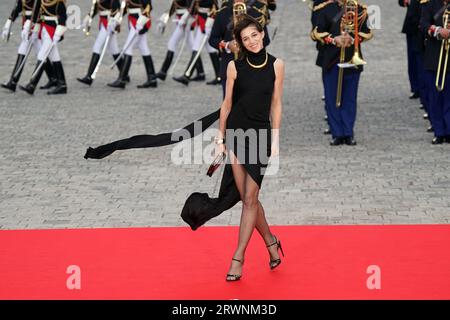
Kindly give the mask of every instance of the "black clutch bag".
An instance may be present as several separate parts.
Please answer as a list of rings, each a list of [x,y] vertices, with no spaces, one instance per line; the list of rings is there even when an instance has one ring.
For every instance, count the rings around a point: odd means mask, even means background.
[[[216,157],[209,167],[207,174],[210,178],[211,177],[215,171],[219,168],[221,164],[223,164],[226,157],[226,155],[225,153],[221,153]]]

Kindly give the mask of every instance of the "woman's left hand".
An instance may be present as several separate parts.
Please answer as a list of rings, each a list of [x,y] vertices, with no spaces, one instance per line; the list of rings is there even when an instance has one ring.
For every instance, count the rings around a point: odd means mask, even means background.
[[[279,155],[279,144],[275,142],[273,144],[272,142],[271,149],[271,157],[278,157]]]

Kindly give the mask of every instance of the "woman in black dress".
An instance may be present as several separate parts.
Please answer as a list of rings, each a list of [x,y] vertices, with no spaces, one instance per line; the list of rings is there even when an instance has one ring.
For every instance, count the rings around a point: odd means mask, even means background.
[[[282,96],[284,72],[284,63],[266,52],[263,44],[264,32],[262,26],[253,18],[247,15],[242,15],[235,27],[234,35],[240,50],[240,59],[228,63],[227,72],[226,94],[220,110],[220,118],[219,133],[215,140],[217,145],[216,150],[217,155],[228,151],[228,155],[236,185],[243,203],[238,244],[233,256],[226,281],[235,281],[241,278],[245,252],[255,226],[264,240],[270,255],[270,269],[276,268],[281,262],[278,252],[281,247],[281,243],[271,232],[265,217],[264,209],[258,198],[259,193],[264,175],[264,170],[268,165],[269,157],[279,156],[279,133],[282,109]]]

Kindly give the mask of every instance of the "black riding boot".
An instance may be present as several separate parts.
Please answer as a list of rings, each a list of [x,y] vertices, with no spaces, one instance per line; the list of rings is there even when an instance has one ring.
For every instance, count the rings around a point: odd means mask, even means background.
[[[57,86],[47,92],[47,94],[51,95],[58,94],[66,94],[67,92],[67,88],[65,76],[63,66],[60,60],[55,62],[53,62],[53,64],[55,72],[57,79]]]
[[[43,67],[46,74],[48,78],[48,82],[44,85],[39,88],[45,90],[52,88],[52,87],[56,87],[58,83],[55,70],[52,62],[47,58],[46,62]]]
[[[220,62],[218,53],[214,52],[209,54],[211,55],[210,56],[214,70],[215,74],[215,79],[211,80],[212,81],[207,82],[207,85],[216,85],[221,84],[220,69]]]
[[[124,58],[122,56],[117,62],[116,64],[119,72],[119,75],[123,67]],[[130,78],[129,75],[126,75],[126,77],[124,79],[125,82],[128,83],[130,82]],[[113,57],[114,61],[116,61],[119,56],[119,54],[114,54]]]
[[[18,54],[17,58],[16,63],[13,69],[10,79],[7,83],[1,84],[1,88],[2,87],[11,91],[14,92],[16,91],[16,87],[21,75],[23,68],[18,72],[17,76],[16,74],[18,70],[19,67],[22,63],[25,58],[25,55]]]
[[[142,88],[157,87],[157,83],[153,61],[151,55],[147,55],[149,56],[143,56],[143,58],[147,74],[147,80],[144,84],[136,86],[139,88]]]
[[[96,53],[93,53],[92,55],[86,76],[82,78],[77,78],[78,81],[85,84],[90,86],[93,82],[93,80],[91,77],[100,59],[100,55]]]
[[[166,79],[167,73],[169,69],[172,62],[174,56],[174,52],[169,50],[168,50],[164,61],[160,71],[156,74],[156,77],[163,81]]]
[[[29,83],[28,84],[24,86],[20,85],[19,86],[20,89],[27,92],[28,94],[33,95],[37,85],[44,71],[43,67],[40,68],[37,72],[36,71],[41,62],[42,61],[38,60],[37,63],[35,70],[33,73],[33,74],[36,72],[36,74],[31,78]]]
[[[195,77],[190,79],[192,81],[204,81],[205,79],[205,74],[203,65],[201,57],[199,57],[196,64],[195,69],[196,67],[197,74]]]
[[[132,56],[128,55],[124,55],[122,68],[120,69],[120,73],[118,79],[112,83],[109,83],[108,86],[115,88],[120,88],[124,89],[126,85],[126,79],[128,76],[132,61]]]
[[[187,73],[187,72],[195,57],[197,53],[197,51],[192,51],[192,54],[188,64],[187,68],[181,77],[173,77],[174,80],[183,84],[187,86],[189,83],[192,74],[192,70],[191,72],[188,76]],[[197,66],[198,65],[194,66],[197,67]]]

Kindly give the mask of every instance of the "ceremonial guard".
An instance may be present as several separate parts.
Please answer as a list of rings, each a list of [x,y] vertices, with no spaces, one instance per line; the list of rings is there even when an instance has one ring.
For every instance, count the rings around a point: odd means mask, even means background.
[[[410,98],[415,99],[420,97],[420,91],[419,64],[421,63],[420,59],[419,44],[419,33],[420,11],[420,0],[398,0],[399,5],[407,8],[407,10],[402,29],[402,33],[406,34],[407,46],[407,52],[408,70],[411,92]]]
[[[360,5],[357,0],[337,0],[328,2],[317,15],[317,26],[314,30],[314,38],[325,46],[321,63],[324,74],[325,94],[326,106],[328,110],[328,120],[333,138],[330,144],[334,146],[343,144],[356,145],[354,138],[354,126],[356,118],[358,85],[363,66],[366,62],[362,58],[360,43],[372,39],[372,33],[367,24],[367,9]]]
[[[8,20],[5,23],[2,33],[2,37],[4,41],[8,41],[11,33],[12,24],[21,13],[22,19],[22,23],[21,42],[18,49],[18,56],[9,81],[1,85],[4,88],[14,92],[16,91],[17,84],[23,71],[26,60],[32,48],[38,53],[41,46],[41,42],[38,38],[38,33],[31,33],[31,22],[32,12],[35,8],[35,0],[17,0]],[[46,85],[39,87],[42,89],[49,89],[57,84],[57,82],[54,76],[51,62],[47,59],[43,67],[49,79],[48,83]]]
[[[423,5],[420,25],[422,30],[427,36],[425,51],[425,66],[429,95],[429,115],[434,131],[434,138],[431,144],[441,144],[445,142],[450,143],[450,79],[449,66],[448,62],[450,49],[450,1],[446,0],[420,0]]]
[[[317,26],[317,16],[321,9],[325,7],[329,0],[315,0],[311,1],[310,5],[312,5],[311,22],[312,26],[312,30],[310,34],[312,40],[316,42],[317,56],[316,61],[316,65],[321,68],[321,76],[323,88],[325,88],[324,81],[322,65],[323,54],[324,50],[324,45],[313,36],[315,35],[314,31]],[[328,111],[325,105],[324,108],[326,115],[324,118],[328,122]],[[322,133],[326,134],[330,134],[331,130],[328,128]],[[325,100],[324,97],[321,99]]]
[[[264,47],[268,46],[271,43],[267,29],[267,25],[269,22],[269,10],[276,10],[276,3],[272,0],[230,0],[223,4],[216,16],[209,40],[209,44],[220,51],[220,70],[219,75],[221,79],[224,97],[225,96],[226,70],[229,62],[235,59],[239,50],[233,38],[233,26],[237,21],[237,17],[241,14],[246,13],[257,19],[259,23],[263,26],[265,35],[264,40]]]
[[[38,53],[37,60],[37,65],[28,84],[24,86],[18,86],[23,90],[32,95],[42,75],[44,69],[45,61],[49,58],[53,65],[57,83],[55,87],[49,90],[47,94],[63,94],[67,93],[67,87],[63,67],[58,49],[58,43],[63,40],[64,34],[67,30],[66,23],[67,17],[65,0],[36,0],[36,9],[33,13],[31,20],[32,24],[34,24],[33,33],[38,33],[38,35],[32,35],[32,37],[39,37],[42,41],[42,45]]]
[[[120,70],[120,74],[117,80],[112,83],[109,83],[108,86],[116,88],[125,88],[128,78],[130,68],[132,63],[133,49],[137,46],[141,52],[145,66],[147,75],[147,80],[144,84],[136,86],[139,88],[157,87],[157,81],[153,62],[150,50],[147,41],[147,34],[151,26],[151,17],[152,5],[151,0],[127,0],[126,10],[128,14],[128,19],[129,31],[127,39],[120,55],[121,59],[123,55],[123,65]]]
[[[217,51],[207,43],[210,36],[215,16],[218,9],[218,5],[217,0],[193,0],[193,1],[190,7],[191,15],[195,17],[194,28],[194,34],[192,52],[191,58],[183,75],[173,78],[174,80],[188,86],[189,81],[205,81],[205,75],[200,54],[205,46],[210,56],[215,73],[215,79],[207,83],[212,85],[220,83],[219,69],[220,65],[219,58]],[[197,69],[197,76],[191,79],[193,67]]]
[[[94,0],[92,4],[91,11],[83,23],[86,35],[89,35],[92,20],[98,13],[99,17],[99,32],[95,42],[87,74],[82,78],[77,78],[78,81],[90,86],[93,82],[93,75],[96,68],[100,61],[102,51],[107,48],[109,52],[113,57],[115,61],[118,58],[117,65],[119,73],[123,65],[123,58],[118,59],[119,57],[120,50],[117,41],[117,32],[120,27],[120,24],[123,13],[121,10],[121,0]],[[130,81],[127,77],[126,82]]]
[[[168,13],[163,14],[158,22],[158,28],[162,34],[166,27],[168,21],[170,17],[174,16],[175,28],[168,42],[168,48],[165,59],[159,72],[156,74],[157,78],[164,81],[167,77],[167,73],[171,65],[176,51],[178,46],[182,39],[186,37],[186,32],[189,32],[187,25],[189,19],[190,13],[189,15],[190,0],[173,0],[170,8]],[[192,51],[192,37],[188,35],[187,40],[188,44]]]

